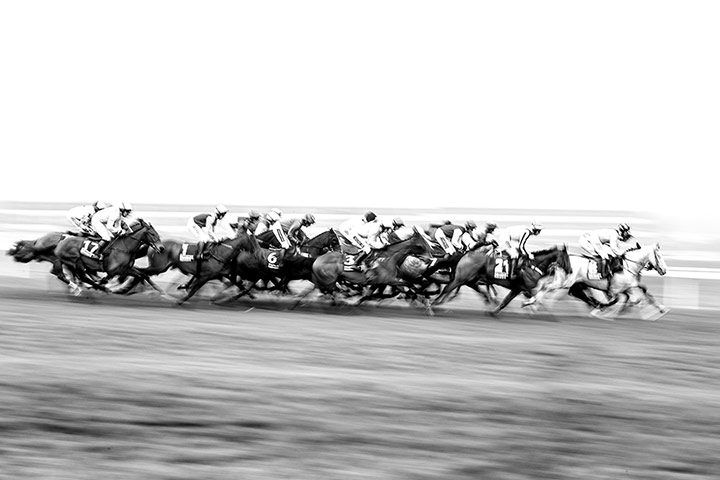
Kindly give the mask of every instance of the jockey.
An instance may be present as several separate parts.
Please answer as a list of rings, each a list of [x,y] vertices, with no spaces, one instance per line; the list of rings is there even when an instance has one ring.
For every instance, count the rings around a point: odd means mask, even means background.
[[[631,238],[630,227],[627,223],[620,223],[617,228],[600,229],[587,232],[582,235],[579,239],[579,243],[584,253],[593,257],[600,256],[600,264],[598,270],[603,276],[611,274],[610,264],[610,260],[619,258],[627,251],[620,246],[620,241],[624,242]]]
[[[531,236],[537,235],[541,232],[543,227],[541,224],[533,222],[530,226],[522,225],[512,226],[496,232],[498,244],[498,253],[506,252],[510,257],[510,267],[509,276],[512,278],[515,269],[520,259],[533,259],[533,255],[526,250],[526,243]]]
[[[92,216],[91,223],[93,229],[102,239],[97,254],[98,259],[101,259],[103,251],[112,240],[129,229],[134,220],[130,215],[132,211],[132,205],[128,202],[119,202],[118,205],[108,207],[97,212]]]
[[[104,202],[97,200],[93,204],[77,206],[69,210],[67,217],[70,223],[78,229],[81,235],[92,235],[95,233],[91,225],[92,216],[99,211],[108,207]]]
[[[365,214],[359,217],[352,217],[341,224],[338,229],[345,238],[358,248],[362,250],[367,254],[371,251],[371,246],[367,243],[370,237],[376,238],[382,229],[382,227],[375,213],[368,210]]]
[[[275,223],[279,223],[282,218],[282,211],[277,208],[273,208],[263,217],[258,219],[257,225],[253,233],[257,236],[269,230]]]
[[[308,213],[300,219],[291,219],[281,222],[282,228],[286,233],[289,240],[298,247],[306,242],[309,238],[303,228],[311,226],[315,223],[315,215]]]
[[[450,255],[454,254],[458,250],[462,250],[463,246],[461,239],[462,235],[467,231],[464,227],[448,222],[445,223],[437,228],[434,233],[434,238],[446,252]]]
[[[392,224],[391,230],[387,237],[388,244],[392,244],[409,239],[411,237],[414,235],[414,231],[411,227],[406,226],[402,218],[397,217],[393,219]]]
[[[478,232],[476,228],[473,229],[469,240],[463,235],[463,242],[467,245],[469,250],[477,250],[486,246],[497,246],[497,241],[495,238],[494,233],[497,228],[496,224],[492,222],[487,222],[483,231]]]
[[[254,233],[259,223],[261,218],[261,214],[257,210],[251,209],[248,213],[246,218],[245,218],[243,223],[244,227],[248,232],[252,232]]]
[[[201,213],[190,218],[187,223],[188,230],[203,244],[199,250],[202,250],[205,243],[217,242],[232,236],[232,234],[224,220],[228,212],[227,206],[220,204],[215,207],[213,213]]]

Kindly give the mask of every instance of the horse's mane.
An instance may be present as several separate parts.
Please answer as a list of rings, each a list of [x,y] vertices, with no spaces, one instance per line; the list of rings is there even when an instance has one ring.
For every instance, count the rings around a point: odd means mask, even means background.
[[[555,246],[548,248],[531,252],[535,255],[541,255],[553,253],[560,249],[558,248],[560,247]]]

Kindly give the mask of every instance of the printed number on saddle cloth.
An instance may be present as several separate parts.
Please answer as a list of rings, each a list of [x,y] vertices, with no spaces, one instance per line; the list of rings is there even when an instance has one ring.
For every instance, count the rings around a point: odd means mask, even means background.
[[[494,277],[497,279],[507,279],[508,275],[508,260],[504,258],[496,258],[496,261],[494,271]]]
[[[194,260],[197,249],[197,244],[193,244],[183,243],[181,251],[179,257],[179,261],[184,262],[191,262]]]
[[[602,275],[598,270],[598,265],[597,261],[593,260],[588,260],[588,279],[594,280],[598,280],[602,279]]]
[[[81,254],[91,258],[97,258],[97,253],[99,249],[99,243],[91,240],[85,240],[80,250]]]
[[[356,265],[356,261],[357,255],[351,254],[345,254],[344,257],[344,261],[343,263],[345,272],[346,271],[355,271],[359,270]]]
[[[278,252],[272,252],[268,253],[266,257],[267,263],[268,268],[275,269],[279,269],[280,265],[279,264],[279,260],[280,260]]]

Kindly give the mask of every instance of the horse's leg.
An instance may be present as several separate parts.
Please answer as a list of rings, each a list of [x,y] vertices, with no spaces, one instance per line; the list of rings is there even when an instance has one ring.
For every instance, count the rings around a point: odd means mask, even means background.
[[[582,282],[574,283],[568,290],[568,295],[577,298],[581,300],[588,305],[593,308],[602,308],[607,305],[600,302],[596,299],[586,293],[587,285]],[[615,298],[615,303],[617,300]]]
[[[667,313],[668,309],[663,305],[658,302],[653,295],[649,293],[648,288],[644,285],[640,284],[636,287],[642,291],[648,301],[648,303],[658,309],[661,314]]]
[[[508,293],[498,306],[493,310],[489,313],[493,316],[497,315],[501,311],[518,295],[521,293],[519,290],[510,290]]]
[[[187,292],[184,297],[177,301],[177,305],[181,305],[195,295],[200,289],[204,285],[211,279],[209,278],[197,277],[193,277],[194,281],[192,285],[188,287]]]
[[[451,298],[455,298],[455,297],[459,291],[461,284],[455,276],[449,283],[445,285],[440,294],[434,300],[431,305],[433,306],[440,305],[446,302],[449,298],[452,293],[456,294]]]

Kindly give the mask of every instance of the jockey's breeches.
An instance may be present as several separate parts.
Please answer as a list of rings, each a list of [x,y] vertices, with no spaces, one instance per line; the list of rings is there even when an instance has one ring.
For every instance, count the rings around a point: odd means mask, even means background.
[[[210,235],[205,229],[200,227],[191,219],[188,223],[188,229],[199,241],[206,242],[212,242],[213,240]]]
[[[597,255],[606,260],[612,253],[609,247],[592,238],[590,235],[582,235],[579,240],[579,244],[583,252],[591,256]]]
[[[455,248],[439,228],[435,233],[435,239],[446,252],[451,255],[455,253],[456,249]]]

